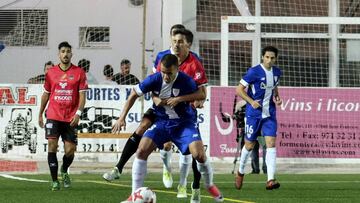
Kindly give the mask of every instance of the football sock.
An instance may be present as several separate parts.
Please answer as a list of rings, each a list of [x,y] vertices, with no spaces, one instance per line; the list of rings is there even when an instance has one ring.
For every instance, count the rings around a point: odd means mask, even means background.
[[[164,165],[164,167],[165,167],[167,171],[171,172],[171,162],[170,164],[172,152],[170,151],[160,150],[160,156],[163,161]]]
[[[48,152],[48,163],[50,171],[51,176],[53,181],[59,180],[58,179],[58,162],[57,157],[55,152]]]
[[[121,174],[124,166],[130,158],[136,151],[140,142],[142,136],[137,134],[134,132],[129,138],[126,143],[125,145],[119,161],[118,162],[116,166],[118,169],[120,174]]]
[[[207,160],[203,163],[197,163],[198,169],[203,177],[204,177],[204,180],[206,188],[208,188],[213,185],[213,171],[210,164],[208,160]]]
[[[63,162],[62,167],[63,172],[67,172],[68,171],[68,167],[70,166],[73,161],[74,157],[74,155],[69,156],[69,157],[64,154],[63,158]]]
[[[272,148],[267,148],[266,155],[266,159],[267,171],[268,181],[274,179],[275,175],[276,167],[276,148],[274,147]]]
[[[132,194],[139,188],[143,186],[144,181],[147,171],[147,162],[148,161],[139,159],[136,157],[134,160],[132,168]]]
[[[180,175],[179,185],[184,186],[188,185],[187,184],[187,179],[189,172],[192,159],[192,155],[191,154],[187,155],[184,155],[180,154],[179,161],[179,166],[180,172],[179,177]]]
[[[195,189],[199,189],[200,187],[201,173],[199,171],[197,167],[197,163],[195,159],[193,157],[192,161],[193,177],[194,175],[193,179],[194,179],[192,184],[192,188]]]
[[[239,167],[239,173],[244,174],[245,174],[245,166],[250,154],[251,154],[251,149],[249,152],[245,147],[245,145],[242,149],[239,164],[240,162]]]

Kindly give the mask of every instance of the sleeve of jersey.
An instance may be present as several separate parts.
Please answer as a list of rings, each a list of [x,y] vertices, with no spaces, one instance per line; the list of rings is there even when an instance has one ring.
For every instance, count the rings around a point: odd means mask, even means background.
[[[153,73],[156,73],[157,71],[157,67],[159,63],[160,59],[159,53],[156,57],[156,58],[154,62],[153,69]]]
[[[79,91],[86,91],[88,89],[88,85],[86,75],[84,71],[82,71],[80,77]]]
[[[138,96],[142,96],[148,92],[152,91],[151,90],[151,86],[153,82],[153,77],[150,76],[146,78],[145,77],[144,81],[143,81],[134,87],[134,89]]]
[[[249,69],[245,76],[240,80],[240,84],[246,87],[253,82],[254,74],[254,73],[253,69]]]
[[[49,75],[47,73],[45,76],[45,80],[44,84],[43,88],[44,86],[44,91],[48,93],[52,92],[51,91],[51,83],[49,79]]]
[[[198,60],[195,64],[194,71],[194,76],[193,80],[194,79],[196,83],[199,87],[207,85],[208,81],[207,77],[206,76],[205,70],[201,63]]]

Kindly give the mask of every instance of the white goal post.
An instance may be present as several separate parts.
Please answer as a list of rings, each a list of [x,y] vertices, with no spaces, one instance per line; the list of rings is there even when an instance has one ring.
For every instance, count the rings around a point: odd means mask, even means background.
[[[355,40],[360,42],[360,34],[358,30],[360,23],[360,18],[348,17],[275,17],[269,17],[263,16],[259,17],[251,16],[223,16],[221,19],[221,70],[220,83],[223,87],[229,85],[229,58],[229,41],[233,41],[244,40],[251,41],[252,51],[252,66],[260,62],[260,54],[262,45],[262,40],[267,39],[281,40],[282,39],[310,39],[319,40],[324,39],[328,41],[328,86],[333,87],[339,87],[339,62],[340,58],[339,49],[339,40]],[[293,29],[288,30],[280,28],[281,32],[266,32],[262,31],[262,26],[274,26],[296,26],[300,25],[309,27],[306,29],[297,30],[300,32],[294,32]],[[247,29],[243,29],[243,32],[234,32],[229,31],[229,26],[232,24],[241,24]],[[339,28],[342,25],[353,25],[357,26],[354,32],[350,31],[346,32],[341,32]],[[325,31],[319,32],[320,29],[315,28],[312,33],[311,26],[326,26]]]

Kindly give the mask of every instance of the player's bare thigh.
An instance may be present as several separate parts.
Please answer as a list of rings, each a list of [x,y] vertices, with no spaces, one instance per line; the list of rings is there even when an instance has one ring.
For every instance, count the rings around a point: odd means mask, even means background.
[[[136,155],[138,159],[147,160],[148,157],[156,147],[156,146],[155,142],[151,139],[147,137],[143,137],[140,142],[137,150]]]

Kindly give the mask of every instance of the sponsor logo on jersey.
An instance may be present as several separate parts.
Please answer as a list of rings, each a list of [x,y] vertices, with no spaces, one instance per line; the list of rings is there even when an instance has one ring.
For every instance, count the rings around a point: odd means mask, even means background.
[[[59,82],[59,84],[63,90],[67,85],[67,82]]]

